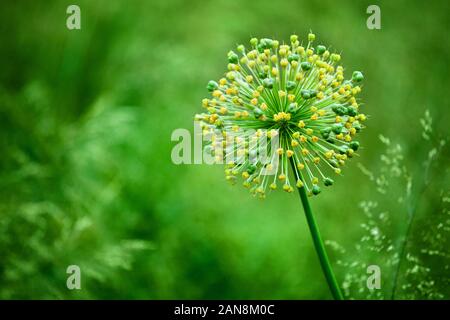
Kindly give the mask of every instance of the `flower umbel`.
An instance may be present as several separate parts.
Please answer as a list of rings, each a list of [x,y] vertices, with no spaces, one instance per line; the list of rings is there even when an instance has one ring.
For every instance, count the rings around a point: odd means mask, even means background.
[[[288,192],[292,192],[294,187],[306,189],[308,195],[318,195],[321,191],[320,185],[330,186],[334,183],[329,173],[340,174],[342,166],[355,155],[360,143],[354,139],[362,128],[366,117],[360,110],[356,96],[362,90],[359,84],[363,79],[363,74],[358,71],[353,72],[351,79],[345,80],[344,69],[339,63],[341,58],[339,54],[330,52],[324,45],[313,46],[315,35],[310,32],[306,46],[301,45],[296,35],[291,36],[290,45],[282,44],[273,39],[250,39],[251,49],[246,49],[242,44],[237,47],[237,53],[231,50],[228,54],[228,71],[220,81],[209,81],[207,88],[213,97],[202,99],[206,112],[196,115],[196,120],[200,121],[204,135],[219,131],[224,141],[212,138],[211,145],[207,146],[219,162],[231,153],[244,157],[256,152],[254,145],[248,142],[263,137],[270,139],[278,138],[278,147],[273,150],[268,162],[247,158],[243,161],[227,161],[225,172],[228,180],[234,182],[240,175],[244,180],[243,185],[249,188],[255,194],[264,197],[267,189],[273,190],[279,187]],[[292,168],[295,181],[291,181],[289,175],[289,161],[293,164]]]

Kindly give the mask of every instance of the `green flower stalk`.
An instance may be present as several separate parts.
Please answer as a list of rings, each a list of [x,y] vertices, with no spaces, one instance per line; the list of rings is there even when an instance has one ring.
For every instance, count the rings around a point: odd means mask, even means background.
[[[206,87],[212,96],[201,101],[206,112],[195,115],[204,135],[211,138],[204,148],[214,156],[217,162],[226,161],[225,172],[227,180],[235,183],[239,176],[243,178],[243,184],[254,195],[264,198],[268,192],[281,188],[288,193],[298,189],[319,258],[326,278],[334,297],[340,300],[342,296],[332,271],[307,197],[321,193],[321,185],[328,187],[334,184],[331,174],[340,175],[342,167],[348,159],[354,157],[360,143],[354,139],[364,126],[366,116],[360,112],[360,106],[356,97],[361,91],[360,83],[364,75],[358,71],[353,72],[351,79],[344,79],[344,68],[339,64],[341,57],[338,53],[332,53],[323,45],[314,45],[315,35],[310,32],[306,45],[301,45],[297,35],[290,36],[290,45],[280,43],[276,40],[251,38],[249,50],[241,45],[228,53],[228,71],[218,82],[210,80]],[[262,138],[277,142],[276,147],[272,144],[266,148],[273,154],[264,160],[253,157],[258,151],[256,142]],[[230,155],[237,155],[238,159],[227,160]]]

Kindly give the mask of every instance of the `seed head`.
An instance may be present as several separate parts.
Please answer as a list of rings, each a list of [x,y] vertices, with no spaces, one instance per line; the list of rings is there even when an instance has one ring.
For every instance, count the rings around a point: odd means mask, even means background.
[[[208,82],[207,88],[212,97],[201,100],[206,112],[196,115],[196,120],[201,123],[204,136],[218,131],[223,141],[212,140],[208,148],[215,156],[216,160],[222,160],[231,153],[241,155],[240,161],[234,160],[227,162],[225,170],[227,180],[234,183],[239,176],[244,180],[243,184],[254,194],[264,198],[267,190],[281,189],[292,193],[293,187],[306,188],[309,195],[318,195],[321,191],[320,184],[327,187],[333,185],[334,181],[328,174],[341,174],[341,168],[349,158],[354,157],[360,145],[354,138],[364,127],[365,115],[361,113],[357,97],[361,90],[360,84],[364,77],[360,71],[354,71],[350,80],[345,80],[343,67],[338,64],[341,58],[339,54],[330,52],[323,44],[313,46],[316,36],[310,32],[307,37],[306,46],[302,46],[297,35],[290,36],[290,46],[268,38],[259,39],[251,38],[249,50],[243,45],[237,46],[237,53],[233,51],[228,52],[228,70],[218,82],[212,80]],[[250,159],[258,152],[252,143],[263,137],[270,140],[278,139],[279,144],[273,151],[269,161],[255,160]],[[240,144],[234,144],[239,140]]]

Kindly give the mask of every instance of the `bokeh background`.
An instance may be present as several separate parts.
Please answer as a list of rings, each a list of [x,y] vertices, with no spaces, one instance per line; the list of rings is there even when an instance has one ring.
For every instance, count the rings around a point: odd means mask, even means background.
[[[193,115],[200,111],[207,81],[220,78],[226,69],[226,53],[238,44],[247,44],[251,37],[270,37],[287,41],[293,32],[303,40],[311,29],[317,34],[317,41],[341,51],[348,77],[354,69],[364,71],[363,111],[371,116],[360,141],[363,147],[332,188],[311,200],[340,283],[348,298],[449,299],[449,258],[450,202],[448,137],[449,133],[449,3],[445,1],[238,1],[228,0],[206,1],[98,1],[76,0],[81,9],[81,30],[66,29],[68,1],[2,1],[0,5],[0,298],[53,299],[139,298],[143,299],[214,298],[243,299],[331,299],[317,260],[297,195],[277,192],[262,201],[251,197],[243,187],[226,184],[221,166],[193,165],[175,166],[171,161],[171,132],[177,128],[193,129]],[[382,267],[382,289],[371,292],[365,285],[367,264]],[[366,8],[373,3],[381,7],[382,30],[368,30]],[[72,264],[81,266],[82,290],[68,290],[66,268]]]

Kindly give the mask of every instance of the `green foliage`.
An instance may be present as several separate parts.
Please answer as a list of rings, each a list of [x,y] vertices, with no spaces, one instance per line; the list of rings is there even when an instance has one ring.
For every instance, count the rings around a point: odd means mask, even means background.
[[[2,144],[3,155],[2,163],[5,167],[1,174],[2,188],[0,214],[0,252],[2,252],[0,268],[0,298],[66,298],[74,296],[65,286],[67,265],[78,264],[88,281],[82,283],[85,288],[81,297],[96,297],[99,293],[99,288],[110,287],[119,270],[131,270],[134,255],[152,247],[148,241],[116,238],[108,223],[114,213],[111,204],[117,195],[116,187],[112,186],[117,179],[117,163],[107,160],[114,156],[113,148],[117,148],[127,137],[127,130],[131,125],[129,118],[134,115],[125,109],[88,117],[79,126],[75,137],[72,126],[44,121],[28,121],[24,129],[33,133],[25,136],[22,131],[13,130],[21,126],[21,115],[15,116],[21,107],[26,107],[29,112],[44,110],[50,103],[47,89],[32,83],[14,98],[4,93],[2,97],[4,111],[8,117],[7,126],[2,128],[2,136],[7,136],[9,141],[24,141],[13,144]],[[110,132],[115,125],[121,125],[121,130]]]
[[[432,118],[428,109],[420,120],[423,129],[422,136],[430,150],[424,156],[416,154],[418,168],[411,168],[405,164],[404,151],[400,144],[393,144],[390,139],[380,135],[380,139],[387,150],[380,156],[380,165],[376,172],[370,171],[360,164],[361,171],[370,179],[377,191],[371,198],[360,202],[360,206],[367,219],[361,226],[364,234],[352,250],[346,250],[334,242],[327,243],[343,257],[338,263],[346,269],[343,287],[348,298],[390,299],[446,299],[450,296],[449,283],[450,256],[448,250],[450,243],[450,207],[448,197],[450,190],[447,185],[449,170],[441,171],[449,151],[449,137],[440,137],[432,130]],[[382,272],[383,286],[382,290],[368,289],[366,285],[368,261],[381,267]],[[385,195],[396,195],[390,199]]]

